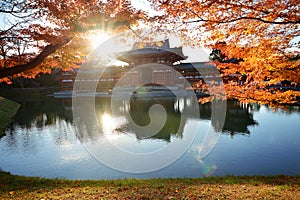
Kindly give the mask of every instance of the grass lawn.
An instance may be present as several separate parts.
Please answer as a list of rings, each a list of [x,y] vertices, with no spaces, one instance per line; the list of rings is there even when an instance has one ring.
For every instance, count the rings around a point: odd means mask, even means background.
[[[254,176],[248,177],[244,176],[240,177],[233,176],[201,178],[193,179],[189,178],[177,179],[152,179],[140,180],[134,179],[112,180],[101,180],[97,181],[75,180],[48,179],[33,177],[16,176],[5,172],[0,172],[0,199],[197,199],[201,198],[206,199],[296,199],[300,199],[300,176]]]
[[[0,96],[0,137],[3,135],[5,130],[7,126],[18,110],[20,106],[19,104],[12,101],[4,98]]]

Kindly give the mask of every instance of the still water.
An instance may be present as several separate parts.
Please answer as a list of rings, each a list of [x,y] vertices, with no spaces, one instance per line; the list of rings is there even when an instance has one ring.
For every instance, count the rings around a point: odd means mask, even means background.
[[[285,110],[278,109],[275,113],[270,107],[253,104],[245,104],[235,101],[224,102],[226,106],[224,122],[213,118],[213,105],[209,103],[195,106],[190,98],[145,99],[132,99],[128,101],[119,100],[112,108],[110,98],[94,98],[90,107],[85,105],[86,99],[83,99],[75,114],[72,111],[72,99],[57,99],[46,96],[32,100],[21,100],[22,106],[10,127],[6,130],[6,135],[0,138],[0,169],[15,174],[21,175],[75,179],[110,179],[130,177],[142,178],[159,177],[196,177],[224,175],[267,175],[282,174],[293,175],[300,174],[300,107],[290,107]],[[155,152],[155,160],[144,161],[146,166],[152,163],[162,164],[168,155],[160,154],[161,150],[173,145],[170,151],[175,153],[183,144],[187,146],[171,164],[166,164],[154,171],[138,173],[126,169],[132,162],[129,157],[121,157],[109,149],[105,149],[101,142],[103,138],[118,149],[136,155]],[[156,127],[160,127],[154,134],[146,133],[138,128],[148,126],[148,131]],[[166,117],[161,127],[153,120],[160,121],[162,115]],[[152,105],[160,105],[157,110],[150,114]],[[110,163],[105,160],[110,158],[118,163]],[[136,126],[130,125],[129,120],[134,120]],[[121,170],[117,167],[114,165],[121,165]],[[157,112],[162,108],[165,112]],[[188,109],[188,115],[183,114]],[[153,127],[148,124],[154,123]],[[189,115],[195,111],[194,115]]]

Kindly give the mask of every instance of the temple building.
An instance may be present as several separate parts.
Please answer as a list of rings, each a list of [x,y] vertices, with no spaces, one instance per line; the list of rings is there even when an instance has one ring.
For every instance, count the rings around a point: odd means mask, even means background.
[[[62,91],[71,91],[75,82],[78,87],[75,89],[84,90],[88,87],[87,84],[94,82],[98,82],[97,91],[108,91],[115,87],[115,85],[121,81],[122,86],[127,87],[139,86],[144,84],[149,85],[156,85],[188,87],[201,80],[209,81],[214,79],[216,77],[220,75],[215,73],[217,71],[215,66],[206,62],[187,63],[186,61],[187,57],[183,53],[181,47],[170,48],[169,39],[161,42],[147,43],[136,43],[131,51],[120,52],[116,54],[116,59],[128,64],[124,66],[112,66],[105,68],[105,72],[101,73],[101,77],[96,77],[97,72],[94,70],[102,70],[94,68],[89,69],[88,67],[82,72],[86,74],[76,78],[78,68],[71,71],[63,71],[60,80]]]
[[[171,69],[175,68],[174,67],[174,63],[179,62],[186,59],[187,57],[183,55],[182,48],[170,48],[168,39],[164,43],[160,42],[151,44],[149,43],[142,44],[140,43],[135,44],[133,50],[128,51],[119,53],[118,60],[125,62],[129,64],[128,68],[130,71],[129,75],[126,79],[123,84],[128,86],[132,86],[136,84],[145,83],[154,83],[164,85],[168,85],[172,86],[175,85],[178,79],[176,71]],[[170,68],[166,67],[169,66]]]

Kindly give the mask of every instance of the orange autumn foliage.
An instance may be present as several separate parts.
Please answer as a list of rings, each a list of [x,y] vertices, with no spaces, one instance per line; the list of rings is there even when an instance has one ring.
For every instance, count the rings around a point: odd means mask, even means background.
[[[30,1],[0,1],[1,8],[0,14],[8,23],[1,27],[0,34],[0,81],[6,81],[10,78],[21,75],[30,77],[41,72],[45,72],[54,67],[64,68],[75,67],[81,62],[90,50],[87,41],[89,33],[96,30],[104,30],[110,32],[117,32],[136,23],[137,20],[143,18],[143,13],[134,9],[128,1],[124,0],[115,1],[81,0],[66,0],[62,1],[48,0],[32,0]]]
[[[221,73],[222,77],[238,74],[246,75],[247,79],[242,85],[226,83],[225,88],[227,98],[235,98],[245,101],[258,101],[262,103],[280,104],[291,103],[295,102],[295,97],[300,94],[294,91],[290,91],[286,92],[278,91],[272,93],[268,91],[267,86],[283,81],[288,81],[296,85],[300,83],[300,62],[299,55],[300,51],[299,42],[300,32],[299,28],[300,22],[300,10],[299,1],[293,0],[289,0],[285,1],[277,0],[255,1],[251,0],[202,0],[178,1],[174,0],[162,1],[158,1],[152,0],[153,6],[159,11],[163,11],[163,13],[154,17],[154,19],[160,22],[159,26],[172,29],[188,39],[191,46],[197,46],[202,45],[212,49],[219,49],[225,54],[227,58],[237,58],[243,60],[237,64],[216,62],[217,66]],[[211,89],[216,86],[210,86]]]

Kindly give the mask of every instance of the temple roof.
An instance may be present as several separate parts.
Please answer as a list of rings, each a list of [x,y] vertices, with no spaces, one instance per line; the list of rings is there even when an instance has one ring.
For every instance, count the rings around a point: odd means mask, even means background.
[[[129,62],[134,59],[136,58],[149,57],[153,57],[158,55],[165,56],[169,59],[175,62],[177,61],[184,60],[187,58],[183,53],[181,47],[170,48],[169,44],[169,40],[164,40],[166,41],[162,41],[150,43],[139,42],[134,44],[134,46],[132,50],[118,53],[117,55],[117,59],[122,61]]]

